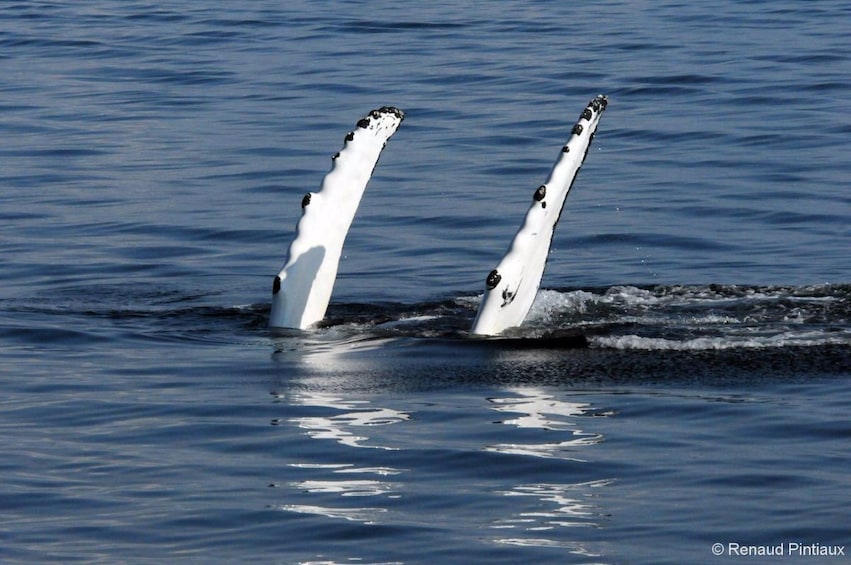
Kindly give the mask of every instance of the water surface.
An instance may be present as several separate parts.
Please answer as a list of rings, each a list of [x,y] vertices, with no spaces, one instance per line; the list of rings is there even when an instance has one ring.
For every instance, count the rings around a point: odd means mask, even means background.
[[[0,496],[0,558],[3,562],[544,563],[633,563],[734,562],[727,545],[812,544],[850,546],[848,482],[851,397],[848,142],[851,126],[849,9],[843,2],[724,2],[718,5],[622,2],[457,4],[255,2],[240,7],[93,0],[74,4],[5,2],[0,11],[0,358],[0,430],[4,487]],[[272,332],[266,328],[272,278],[282,264],[304,193],[316,189],[348,130],[369,110],[389,103],[405,109],[407,118],[384,152],[349,235],[327,324],[312,332]],[[467,336],[488,271],[503,253],[585,103],[600,92],[611,99],[590,153],[561,217],[541,292],[526,325],[500,342]],[[842,563],[842,559],[785,556],[790,563]]]

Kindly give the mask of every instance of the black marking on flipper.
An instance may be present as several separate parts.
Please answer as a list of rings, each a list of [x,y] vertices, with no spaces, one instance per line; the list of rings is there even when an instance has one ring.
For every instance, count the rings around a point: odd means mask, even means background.
[[[600,112],[606,109],[608,101],[607,97],[604,95],[599,95],[594,99],[592,100],[589,106],[596,112]]]
[[[354,138],[354,132],[350,131],[351,132],[348,132],[345,138],[345,141],[348,142],[352,141]]]
[[[593,112],[591,108],[589,107],[582,112],[581,118],[589,121],[591,120],[593,116]]]
[[[575,135],[579,135],[581,134],[583,130],[583,126],[578,123],[573,126],[571,134]]]
[[[392,114],[401,120],[404,120],[404,112],[400,109],[396,107],[392,106],[383,106],[377,110],[378,114],[387,113]]]
[[[361,118],[357,123],[357,127],[363,129],[367,128],[371,123],[371,121],[367,118]]]
[[[569,153],[570,151],[570,147],[567,145],[566,145],[562,148],[562,152],[565,153]]]
[[[281,289],[281,280],[279,276],[276,276],[273,283],[273,296],[279,293]]]
[[[547,204],[544,200],[546,193],[546,185],[542,185],[538,187],[533,195],[534,200],[541,203],[541,208],[546,208]]]
[[[340,157],[340,152],[336,152],[331,158],[333,162],[334,161],[338,158]]]
[[[501,276],[495,268],[487,275],[486,282],[486,287],[490,290],[494,289],[498,285],[501,280]]]
[[[515,297],[517,293],[511,292],[506,288],[502,294],[503,302],[501,306],[502,308],[512,303]]]
[[[307,207],[310,204],[311,200],[311,193],[306,193],[303,198],[301,202],[301,206],[303,209]]]

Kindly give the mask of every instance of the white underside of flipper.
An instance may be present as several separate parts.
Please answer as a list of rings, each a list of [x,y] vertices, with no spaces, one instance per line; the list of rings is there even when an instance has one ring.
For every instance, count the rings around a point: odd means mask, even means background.
[[[343,148],[334,158],[334,164],[324,179],[319,192],[306,194],[302,201],[303,214],[296,227],[296,235],[289,248],[285,264],[274,280],[272,305],[269,326],[273,327],[305,329],[318,322],[324,317],[333,289],[343,245],[365,189],[385,145],[398,128],[405,115],[401,110],[391,107],[384,107],[372,112],[358,122],[356,129],[348,134]]]
[[[555,227],[560,217],[567,195],[584,160],[603,112],[607,104],[607,97],[600,95],[590,102],[573,128],[570,139],[564,147],[545,184],[538,188],[533,195],[533,202],[527,213],[523,224],[515,236],[506,254],[486,279],[486,288],[471,333],[482,335],[497,335],[507,329],[522,324],[536,296],[543,274]]]

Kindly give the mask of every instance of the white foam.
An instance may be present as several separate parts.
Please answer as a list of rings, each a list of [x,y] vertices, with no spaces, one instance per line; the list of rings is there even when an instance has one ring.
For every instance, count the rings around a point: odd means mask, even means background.
[[[827,335],[822,332],[809,332],[805,333],[783,333],[775,335],[757,336],[743,336],[729,335],[714,337],[702,337],[679,340],[664,338],[654,338],[635,335],[609,336],[597,336],[589,338],[590,347],[630,350],[704,351],[709,350],[744,349],[756,349],[777,348],[789,346],[811,346],[832,344],[843,345],[848,345],[851,340],[851,335]]]
[[[589,292],[580,290],[567,292],[561,292],[550,290],[539,291],[527,317],[528,321],[536,325],[550,323],[557,314],[574,313],[582,314],[586,312],[589,305],[599,300],[599,296]]]
[[[563,292],[548,290],[540,291],[527,319],[526,331],[572,328],[587,332],[591,347],[654,350],[713,350],[737,348],[768,348],[790,346],[810,346],[828,344],[851,344],[851,330],[838,329],[825,308],[841,299],[834,296],[796,295],[797,289],[771,288],[660,287],[645,289],[632,286],[618,286],[595,292],[576,290]]]
[[[377,328],[389,329],[398,328],[404,328],[404,327],[417,325],[421,323],[438,319],[438,316],[434,315],[416,315],[418,316],[405,317],[395,320],[380,323],[375,326]]]

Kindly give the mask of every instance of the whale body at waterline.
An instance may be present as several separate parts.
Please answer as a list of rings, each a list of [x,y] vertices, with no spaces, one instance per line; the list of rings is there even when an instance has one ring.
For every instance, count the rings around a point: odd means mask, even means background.
[[[323,320],[331,297],[344,241],[370,178],[383,150],[404,119],[404,111],[391,106],[385,106],[371,112],[357,123],[357,128],[346,135],[344,146],[334,157],[332,167],[325,177],[318,192],[306,194],[302,200],[303,211],[284,264],[274,280],[272,303],[269,325],[274,328],[309,329]],[[485,290],[470,334],[495,337],[508,329],[522,324],[537,294],[546,264],[555,228],[560,218],[566,198],[585,159],[608,100],[606,96],[600,95],[590,101],[573,127],[547,180],[534,191],[531,205],[507,252],[485,279]]]

